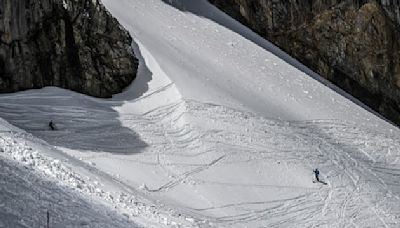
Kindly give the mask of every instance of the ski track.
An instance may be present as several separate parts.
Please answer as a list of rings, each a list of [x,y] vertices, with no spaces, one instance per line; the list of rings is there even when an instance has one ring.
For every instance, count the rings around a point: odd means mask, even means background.
[[[354,125],[335,120],[297,121],[290,122],[266,119],[255,114],[213,104],[201,103],[191,100],[182,100],[151,110],[141,115],[127,115],[119,117],[125,126],[131,126],[144,142],[152,142],[140,153],[122,155],[103,152],[87,152],[81,156],[83,160],[96,163],[101,160],[118,160],[121,165],[138,164],[161,169],[170,180],[158,186],[146,186],[141,190],[151,198],[158,198],[178,188],[195,188],[199,186],[216,186],[228,189],[294,189],[297,196],[281,200],[231,203],[202,208],[191,208],[190,205],[171,204],[170,208],[182,207],[181,213],[193,218],[197,221],[210,221],[209,226],[236,226],[242,224],[263,224],[269,227],[284,227],[300,224],[304,226],[323,226],[329,224],[330,227],[363,226],[368,223],[378,227],[395,227],[398,220],[398,209],[394,206],[399,203],[399,191],[398,182],[389,185],[385,179],[391,180],[390,176],[399,177],[399,165],[377,152],[390,149],[392,154],[398,155],[399,141],[364,129],[359,129]],[[304,165],[305,160],[310,171],[309,177],[311,182],[313,166],[317,165],[323,172],[322,179],[328,182],[328,186],[308,185],[301,186],[291,185],[265,185],[257,183],[245,183],[208,180],[199,174],[220,167],[243,164],[256,164],[262,162],[266,165],[278,162],[282,165]],[[2,105],[2,117],[19,116],[14,123],[10,117],[10,123],[23,126],[29,125],[32,121],[20,119],[26,105],[12,106]],[[54,137],[65,139],[72,134],[67,130],[57,132],[57,137],[48,131],[37,131],[27,126],[27,130],[48,142],[52,142]],[[73,131],[74,137],[85,137],[85,140],[91,141],[86,133],[90,128]],[[36,111],[32,105],[28,111],[44,116],[51,111],[38,106]],[[383,144],[369,145],[369,138],[378,137]],[[82,123],[99,122],[91,119],[82,119]],[[226,215],[212,216],[213,213],[219,214],[227,210]],[[54,106],[47,109],[61,110]],[[112,137],[112,132],[108,132],[107,137]],[[107,171],[111,176],[118,174]],[[385,169],[389,163],[392,169]],[[18,96],[20,101],[25,97]],[[122,182],[127,180],[121,177]],[[125,183],[132,184],[131,180]],[[201,123],[206,120],[208,124]]]
[[[100,217],[108,213],[107,218],[116,218],[110,227],[286,227],[398,227],[400,222],[400,141],[398,137],[344,119],[324,118],[290,121],[266,116],[248,108],[239,108],[230,100],[219,97],[217,102],[195,99],[191,96],[184,96],[179,87],[168,74],[157,61],[164,56],[155,56],[143,43],[146,32],[127,24],[127,29],[137,32],[141,38],[134,38],[137,45],[135,52],[140,60],[138,82],[146,81],[148,90],[138,96],[132,95],[134,88],[127,89],[123,94],[107,100],[93,98],[56,88],[47,88],[0,96],[0,116],[19,129],[9,126],[0,132],[2,166],[7,167],[14,162],[64,190],[68,190],[62,197],[63,203],[72,198],[91,198],[102,211],[88,215],[97,223],[83,221],[83,225],[95,226],[108,225]],[[200,19],[184,20],[185,12],[165,11],[165,4],[160,1],[138,1],[131,5],[128,0],[123,0],[133,12],[142,7],[158,16],[166,14],[179,15],[173,20],[182,19],[184,28]],[[233,95],[236,87],[226,81],[215,81],[217,89],[226,90],[231,85],[232,97],[242,102],[252,100],[252,94],[242,100]],[[277,72],[274,56],[269,70],[288,83],[290,71]],[[312,183],[313,175],[312,170],[317,167],[321,170],[321,179],[328,184]],[[268,85],[270,91],[281,92],[280,81],[271,80],[274,84]],[[47,123],[50,118],[56,123],[57,131],[47,131]],[[203,24],[204,30],[209,29],[219,33],[221,28],[213,24]],[[296,88],[308,84],[300,77],[293,80]],[[283,99],[296,101],[301,99],[290,93]],[[338,110],[350,107],[348,103],[338,101]],[[234,54],[233,49],[225,52],[214,54],[226,57]],[[265,68],[253,80],[264,80]],[[84,202],[76,206],[86,208],[94,202]],[[240,96],[252,91],[251,84],[246,84],[247,88]],[[261,51],[253,47],[256,53],[249,58],[254,60]],[[177,47],[165,45],[177,52],[186,53]],[[19,175],[19,169],[13,173],[8,167],[9,175]],[[80,216],[74,214],[67,214],[70,220]],[[41,223],[32,219],[30,226],[34,226]],[[234,44],[245,46],[245,41],[240,40]],[[303,95],[311,100],[308,88]],[[201,50],[201,46],[193,44],[188,46]],[[122,19],[129,21],[130,17],[124,14]],[[178,59],[185,67],[190,64]],[[42,187],[31,191],[49,190]],[[201,44],[211,49],[203,39]],[[234,71],[247,72],[239,67]],[[231,65],[238,65],[235,58]],[[207,74],[215,72],[203,69]],[[149,73],[151,78],[142,78]],[[48,201],[54,203],[54,199],[50,197]]]
[[[106,227],[191,227],[195,226],[186,221],[187,217],[177,216],[178,213],[167,208],[156,207],[154,203],[131,191],[128,186],[122,191],[107,191],[102,184],[103,176],[111,179],[114,184],[124,186],[119,181],[100,172],[95,172],[93,167],[89,170],[97,175],[93,177],[83,176],[73,171],[74,167],[64,159],[64,161],[52,158],[31,147],[30,144],[48,146],[46,143],[38,141],[31,135],[23,132],[13,130],[0,132],[0,155],[2,159],[0,163],[5,172],[0,177],[0,181],[8,184],[2,185],[3,192],[2,196],[6,199],[0,206],[6,210],[0,215],[4,221],[0,221],[0,225],[8,227],[26,227],[45,226],[45,215],[47,209],[52,214],[51,225],[57,227]],[[8,200],[9,195],[16,195],[25,194],[16,198],[29,198],[30,211],[24,211],[22,201]],[[35,207],[39,208],[42,216],[36,218],[29,212]],[[21,188],[9,189],[15,185],[27,188],[20,194]],[[17,169],[12,171],[16,166],[10,166],[17,161]],[[70,207],[78,209],[67,211]],[[11,184],[10,180],[16,182]],[[16,176],[22,180],[13,177]]]

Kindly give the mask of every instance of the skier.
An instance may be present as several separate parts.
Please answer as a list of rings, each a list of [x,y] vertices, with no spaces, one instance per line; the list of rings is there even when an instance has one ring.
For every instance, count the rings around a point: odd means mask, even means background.
[[[316,177],[317,182],[320,182],[319,177],[319,171],[320,170],[317,169],[313,170],[313,171],[315,175],[315,179]]]
[[[53,132],[55,130],[55,126],[52,120],[49,122],[49,127]]]

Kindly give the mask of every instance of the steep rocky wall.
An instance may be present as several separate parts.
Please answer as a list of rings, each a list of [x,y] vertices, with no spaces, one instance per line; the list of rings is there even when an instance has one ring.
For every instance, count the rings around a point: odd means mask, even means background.
[[[135,78],[137,69],[137,61],[131,48],[132,37],[119,25],[117,20],[111,16],[101,4],[99,0],[0,0],[0,92],[10,92],[47,86],[56,86],[69,89],[97,97],[109,97],[113,94],[120,92]]]
[[[336,84],[400,126],[400,0],[315,0],[311,1],[285,0],[209,0],[209,1],[259,34],[271,41],[315,71]]]

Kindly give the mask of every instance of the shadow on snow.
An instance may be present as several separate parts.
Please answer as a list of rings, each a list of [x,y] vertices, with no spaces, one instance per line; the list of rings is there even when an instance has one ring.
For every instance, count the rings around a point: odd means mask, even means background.
[[[2,210],[0,210],[0,227],[46,227],[47,212],[49,212],[50,221],[49,222],[50,227],[79,227],[83,226],[98,227],[106,226],[121,227],[137,227],[125,218],[109,208],[93,201],[85,198],[71,190],[61,187],[56,183],[51,180],[44,178],[27,168],[13,161],[9,161],[0,159],[0,189],[0,201]]]
[[[106,152],[122,154],[131,154],[138,153],[143,149],[148,146],[134,130],[136,126],[123,126],[120,120],[120,115],[115,109],[130,100],[134,100],[147,91],[148,87],[147,83],[151,80],[152,74],[145,64],[143,58],[137,45],[133,42],[132,46],[139,61],[139,66],[137,78],[134,81],[123,93],[115,95],[112,99],[98,99],[59,88],[49,87],[38,90],[32,90],[20,92],[12,94],[5,94],[0,96],[0,117],[8,121],[12,124],[44,140],[53,145],[76,150]],[[50,131],[48,124],[51,119],[54,123],[57,131]]]
[[[257,34],[247,27],[219,10],[219,9],[206,0],[161,0],[165,3],[181,11],[191,13],[201,17],[206,18],[238,34],[262,48],[272,53],[287,63],[308,75],[329,88],[335,91],[342,96],[348,99],[359,106],[381,118],[389,122],[388,120],[372,109],[327,80],[322,77],[279,48],[273,44]]]

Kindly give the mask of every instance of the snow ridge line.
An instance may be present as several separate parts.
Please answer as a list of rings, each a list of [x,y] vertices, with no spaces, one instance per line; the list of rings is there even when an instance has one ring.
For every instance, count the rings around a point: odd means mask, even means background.
[[[152,222],[171,227],[199,227],[194,219],[180,215],[178,216],[174,215],[174,211],[169,210],[169,213],[161,212],[157,207],[141,202],[133,195],[122,192],[111,193],[103,190],[98,182],[90,180],[90,178],[83,178],[78,174],[73,172],[70,168],[66,166],[59,160],[50,158],[31,148],[19,133],[14,133],[4,134],[0,135],[0,155],[2,158],[14,160],[22,164],[27,168],[39,173],[40,175],[56,179],[56,183],[75,191],[92,196],[94,196],[112,205],[117,209],[122,209],[124,215],[127,219],[137,223],[135,217],[139,217],[144,218]],[[21,141],[16,139],[22,139]]]

